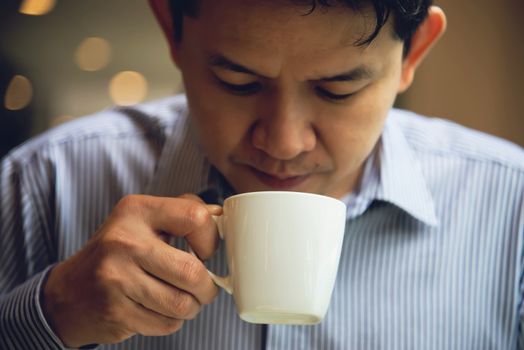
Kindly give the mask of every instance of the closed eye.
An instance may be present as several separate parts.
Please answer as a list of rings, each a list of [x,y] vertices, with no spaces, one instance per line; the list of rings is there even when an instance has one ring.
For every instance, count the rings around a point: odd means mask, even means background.
[[[330,91],[318,86],[316,87],[315,88],[315,92],[320,96],[326,99],[330,100],[339,101],[344,100],[348,98],[354,94],[355,93],[341,94],[337,94],[330,92]]]
[[[226,90],[236,95],[240,95],[243,96],[247,95],[251,95],[257,92],[261,89],[261,84],[258,82],[253,82],[245,84],[233,84],[229,83],[217,78],[217,80],[222,87]]]

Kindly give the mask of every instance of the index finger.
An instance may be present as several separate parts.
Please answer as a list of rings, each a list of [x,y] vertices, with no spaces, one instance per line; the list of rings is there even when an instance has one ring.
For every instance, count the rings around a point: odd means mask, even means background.
[[[218,236],[216,226],[211,216],[221,212],[221,207],[214,205],[207,205],[201,201],[194,198],[188,198],[187,194],[185,197],[181,197],[175,198],[144,196],[143,209],[142,217],[149,226],[156,231],[161,231],[176,237],[185,237],[198,256],[204,259],[208,258],[213,254],[217,247],[218,243]]]

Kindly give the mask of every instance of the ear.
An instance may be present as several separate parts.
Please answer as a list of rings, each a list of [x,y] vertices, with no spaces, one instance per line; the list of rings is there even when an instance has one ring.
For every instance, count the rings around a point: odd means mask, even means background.
[[[169,0],[149,0],[149,3],[162,30],[168,43],[172,59],[176,65],[177,63],[176,47],[175,43],[173,29],[173,21],[169,4]]]
[[[411,42],[410,50],[403,61],[400,84],[398,90],[399,93],[403,92],[409,88],[413,81],[415,72],[417,68],[429,51],[442,35],[445,31],[446,27],[446,18],[444,12],[438,6],[431,6],[427,17],[417,30],[413,36]]]

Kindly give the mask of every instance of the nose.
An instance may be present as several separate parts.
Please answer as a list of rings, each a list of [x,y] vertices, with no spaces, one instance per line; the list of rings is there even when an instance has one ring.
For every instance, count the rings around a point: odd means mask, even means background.
[[[313,126],[313,119],[308,116],[312,113],[305,104],[288,97],[279,97],[265,100],[258,110],[259,116],[252,127],[251,141],[254,147],[264,152],[273,158],[280,160],[290,160],[305,152],[311,151],[316,147],[317,138],[315,130]]]

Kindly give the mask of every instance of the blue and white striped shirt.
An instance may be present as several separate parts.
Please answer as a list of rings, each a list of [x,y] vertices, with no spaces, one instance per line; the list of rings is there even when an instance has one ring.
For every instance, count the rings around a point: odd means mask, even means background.
[[[104,349],[379,349],[397,350],[418,349],[524,349],[523,317],[524,152],[520,147],[439,119],[429,119],[405,111],[391,110],[379,142],[365,164],[364,176],[358,190],[347,198],[347,227],[338,275],[329,310],[324,321],[316,326],[253,325],[241,321],[236,315],[232,298],[223,292],[193,320],[185,323],[181,331],[166,337],[134,337],[120,344],[99,346]],[[56,128],[34,139],[10,153],[0,165],[0,349],[36,349],[61,348],[61,343],[44,319],[39,299],[42,282],[53,263],[68,258],[82,247],[108,214],[115,203],[126,194],[139,193],[167,196],[202,192],[213,183],[209,164],[193,139],[184,95],[133,107],[112,109]],[[224,252],[222,247],[207,265],[214,271],[226,274]]]

